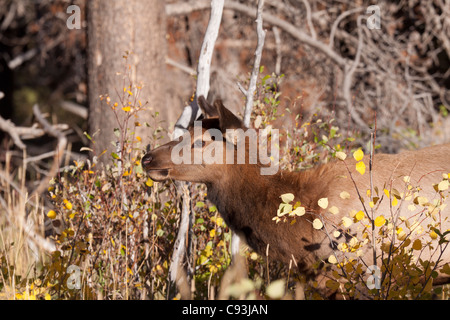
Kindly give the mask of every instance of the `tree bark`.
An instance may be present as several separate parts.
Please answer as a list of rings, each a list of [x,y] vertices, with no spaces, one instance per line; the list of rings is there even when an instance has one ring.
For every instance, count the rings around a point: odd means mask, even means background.
[[[88,17],[88,64],[89,108],[89,133],[100,131],[95,137],[94,151],[99,154],[108,148],[107,156],[102,158],[102,162],[108,162],[109,154],[115,150],[111,142],[116,140],[113,129],[118,127],[116,117],[110,108],[98,97],[108,94],[111,98],[111,102],[118,102],[119,98],[117,94],[123,92],[123,77],[116,74],[124,71],[126,64],[130,65],[131,79],[135,85],[143,82],[143,87],[140,93],[140,100],[144,103],[148,100],[147,109],[139,114],[139,122],[153,124],[152,116],[157,111],[160,115],[159,120],[169,121],[169,111],[165,106],[165,85],[164,81],[166,48],[166,27],[164,2],[157,0],[90,0],[87,7]],[[150,130],[145,127],[137,129],[137,134],[143,139],[144,146],[150,142]],[[132,53],[126,62],[123,57],[127,51]]]

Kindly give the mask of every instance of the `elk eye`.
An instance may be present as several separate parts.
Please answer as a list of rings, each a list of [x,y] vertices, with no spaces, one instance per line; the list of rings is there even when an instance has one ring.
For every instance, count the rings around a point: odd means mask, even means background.
[[[196,141],[192,144],[192,148],[203,148],[205,145],[205,141],[199,140]]]

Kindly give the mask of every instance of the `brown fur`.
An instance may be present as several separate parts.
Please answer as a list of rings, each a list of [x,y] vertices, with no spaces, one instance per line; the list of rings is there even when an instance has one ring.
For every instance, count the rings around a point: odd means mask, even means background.
[[[349,157],[346,161],[335,161],[307,171],[299,172],[279,171],[276,175],[260,176],[260,166],[247,164],[173,165],[170,158],[170,151],[177,142],[171,142],[150,152],[144,157],[142,162],[151,178],[157,180],[172,179],[205,183],[208,189],[208,197],[217,207],[227,224],[232,230],[245,238],[247,242],[256,252],[265,255],[268,246],[269,258],[286,262],[294,259],[300,270],[308,275],[313,275],[312,264],[320,260],[326,260],[333,252],[333,243],[325,230],[315,230],[311,222],[318,217],[322,217],[326,226],[339,226],[342,217],[347,216],[351,210],[363,210],[348,169],[367,205],[366,189],[370,189],[369,156],[363,157],[367,170],[364,176],[355,171],[356,161]],[[396,155],[377,154],[373,158],[373,186],[378,188],[382,196],[383,189],[405,191],[404,176],[410,176],[412,186],[420,185],[423,189],[420,194],[426,196],[431,200],[436,194],[431,184],[441,182],[443,173],[450,173],[450,144],[426,148],[421,150],[404,152]],[[297,200],[308,210],[305,215],[297,218],[293,226],[288,222],[275,223],[273,219],[281,202],[280,195],[291,192],[295,195],[294,204]],[[204,130],[215,127],[223,131],[229,127],[243,127],[240,121],[220,103],[215,103],[220,118],[203,120]],[[390,217],[392,213],[389,201],[385,196],[378,204],[377,213]],[[329,206],[339,207],[339,214],[333,214],[319,207],[317,201],[322,198],[328,198]],[[409,217],[416,213],[407,210],[407,205],[400,205],[394,209],[400,210],[399,215]],[[363,257],[368,265],[372,264],[372,249]],[[200,103],[204,110],[215,110],[202,99]],[[441,214],[442,222],[450,215],[448,206]],[[347,191],[350,195],[350,199],[343,199],[339,196],[342,191]],[[450,262],[450,252],[443,254],[443,262]],[[445,282],[446,278],[442,276],[434,281]],[[350,229],[349,234],[358,232],[358,229]],[[420,258],[427,259],[425,251]],[[231,143],[223,142],[229,148]],[[344,240],[336,238],[336,243]],[[450,226],[443,226],[443,231]],[[193,141],[199,137],[191,137]]]

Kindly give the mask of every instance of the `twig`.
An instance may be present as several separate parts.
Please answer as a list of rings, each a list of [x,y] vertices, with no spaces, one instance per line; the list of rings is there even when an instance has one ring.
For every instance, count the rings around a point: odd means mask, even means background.
[[[311,8],[309,3],[308,0],[302,0],[306,8],[306,12],[308,27],[310,31],[311,35],[313,39],[317,39],[317,37],[312,21],[311,12]]]
[[[263,13],[262,17],[266,23],[280,28],[298,40],[305,44],[322,52],[335,62],[342,70],[347,64],[347,60],[334,51],[325,44],[313,38],[301,30],[296,26],[283,20],[278,17],[268,13]],[[208,1],[199,0],[199,1],[185,3],[181,8],[178,3],[176,4],[170,4],[166,5],[166,15],[174,15],[187,14],[196,10],[202,10],[208,8]],[[242,13],[252,17],[254,16],[254,10],[246,5],[236,1],[228,0],[225,3],[225,9],[231,9]]]
[[[8,65],[9,69],[14,70],[25,62],[32,59],[35,55],[39,53],[39,49],[33,48],[9,61]],[[42,51],[46,52],[51,50],[58,45],[64,41],[66,36],[65,34],[60,34],[57,38],[46,45]]]
[[[279,28],[275,26],[275,27],[272,28],[274,34],[276,49],[276,54],[275,73],[276,75],[280,75],[281,73],[281,62],[282,58],[281,53],[281,38]]]
[[[354,107],[353,108],[353,103],[351,95],[351,87],[353,76],[360,61],[363,43],[362,34],[361,17],[358,17],[357,21],[358,29],[358,46],[356,55],[355,59],[351,65],[345,68],[345,74],[342,88],[343,92],[343,96],[346,102],[347,108],[353,120],[359,125],[360,129],[366,132],[369,132],[368,128],[366,124],[356,111]]]
[[[328,46],[331,48],[333,48],[334,44],[334,40],[335,34],[339,24],[343,19],[352,14],[363,11],[365,9],[362,7],[357,7],[359,8],[352,9],[344,12],[337,17],[332,26],[330,33],[329,42]]]
[[[166,64],[176,68],[186,73],[191,76],[196,76],[197,74],[196,70],[188,66],[182,64],[168,57],[166,57]]]
[[[16,69],[19,66],[25,62],[33,58],[38,52],[39,51],[35,48],[32,49],[16,57],[8,63],[8,68],[12,70]]]
[[[88,118],[88,108],[70,101],[62,101],[61,103],[61,107],[65,110],[83,119],[87,120]]]
[[[15,145],[21,149],[23,150],[27,148],[26,147],[19,136],[19,134],[17,131],[17,127],[10,120],[6,120],[0,116],[0,130],[6,132],[10,135],[13,140]]]

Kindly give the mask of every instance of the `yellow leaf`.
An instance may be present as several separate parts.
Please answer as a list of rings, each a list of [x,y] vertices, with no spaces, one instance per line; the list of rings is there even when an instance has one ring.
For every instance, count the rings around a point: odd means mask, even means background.
[[[364,162],[361,161],[356,164],[356,171],[357,171],[362,175],[364,175],[366,167],[364,163]]]
[[[405,240],[407,235],[405,231],[401,230],[400,229],[397,233],[397,236],[398,240],[402,241]]]
[[[348,245],[345,243],[341,243],[338,245],[338,249],[343,252],[348,252]]]
[[[137,139],[140,143],[142,140],[142,138],[140,136],[136,136],[136,141]]]
[[[47,216],[51,219],[55,219],[56,217],[56,212],[54,210],[50,210],[47,214]]]
[[[128,107],[123,107],[122,110],[126,112],[130,112],[131,108],[132,107],[126,106]]]
[[[328,258],[328,262],[332,264],[336,264],[338,262],[335,256],[334,255],[330,255]]]
[[[356,161],[361,161],[363,158],[364,154],[362,150],[360,149],[359,149],[353,153],[353,156]]]
[[[275,299],[280,299],[284,296],[285,292],[285,281],[284,279],[280,279],[272,282],[271,283],[267,288],[266,291],[266,293],[270,298]]]
[[[355,216],[355,218],[358,222],[359,221],[363,219],[365,215],[363,211],[362,212],[361,210],[357,212]]]
[[[329,208],[329,212],[333,214],[334,214],[334,215],[339,213],[339,208],[335,206],[333,206]]]
[[[336,152],[336,157],[340,160],[344,161],[346,158],[346,154],[343,152]]]
[[[422,244],[420,239],[416,239],[413,243],[412,248],[415,250],[421,250],[422,248]]]
[[[423,206],[427,204],[428,203],[428,199],[427,198],[422,196],[419,196],[415,198],[415,200],[419,205]]]
[[[392,202],[392,206],[397,206],[398,202],[398,199],[395,197],[393,197]]]
[[[358,243],[358,239],[356,237],[351,237],[353,238],[349,241],[349,245],[352,247],[355,247]]]
[[[271,219],[273,220],[278,224],[281,220],[278,216],[276,216]]]
[[[340,198],[343,199],[348,199],[350,198],[350,194],[348,192],[344,191],[340,193]]]
[[[306,212],[305,208],[303,207],[298,207],[292,211],[292,215],[303,216]]]
[[[431,239],[433,239],[433,240],[437,239],[438,235],[437,234],[433,229],[430,234]]]
[[[445,180],[441,181],[438,185],[438,190],[441,191],[447,190],[449,187],[449,182],[448,180]]]
[[[384,192],[389,199],[390,197],[390,195],[389,190],[385,189],[384,188]]]
[[[340,285],[341,284],[337,281],[333,280],[327,280],[326,283],[326,287],[334,291],[338,289],[339,289]]]
[[[352,218],[351,220],[349,217],[343,217],[342,220],[343,226],[347,228],[353,224]]]
[[[45,296],[45,298],[43,299],[47,300],[51,300],[51,298],[50,294],[46,293]]]
[[[336,238],[338,238],[341,234],[341,232],[337,230],[336,230],[333,232],[333,236]]]
[[[322,209],[326,209],[328,206],[328,198],[322,198],[318,200],[318,203],[319,207],[324,208]]]
[[[293,196],[295,195],[291,193],[287,193],[280,196],[280,199],[281,197],[283,203],[289,203],[293,201],[295,196]]]
[[[381,215],[377,217],[374,222],[375,226],[379,227],[385,224],[386,220],[384,217],[384,216]]]
[[[313,221],[313,228],[319,230],[323,227],[323,224],[321,220],[317,218]]]
[[[215,228],[214,230],[213,228],[210,232],[210,237],[213,238],[215,236],[216,232]]]
[[[146,182],[146,184],[148,187],[152,187],[153,185],[153,180],[150,178],[148,178]]]
[[[65,208],[68,208],[66,209],[71,210],[73,206],[72,206],[71,202],[66,199],[64,199],[63,202],[65,206]]]

